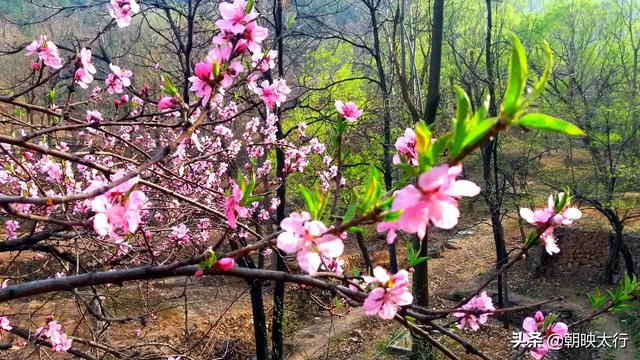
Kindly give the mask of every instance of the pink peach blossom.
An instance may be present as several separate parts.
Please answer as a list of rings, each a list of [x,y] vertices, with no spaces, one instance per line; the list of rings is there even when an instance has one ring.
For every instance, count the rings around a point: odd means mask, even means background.
[[[549,227],[548,229],[543,232],[540,238],[542,244],[549,255],[553,255],[560,252],[560,249],[557,244],[557,239],[553,232],[553,227]]]
[[[98,235],[104,236],[108,234],[112,240],[121,240],[120,236],[115,232],[118,230],[131,233],[136,231],[141,220],[140,216],[140,212],[147,202],[147,197],[142,191],[138,190],[130,191],[133,186],[137,183],[138,178],[133,178],[126,182],[115,187],[103,194],[92,199],[91,202],[91,208],[96,214],[93,221],[94,229]],[[87,190],[105,185],[105,183],[99,182],[95,182]]]
[[[247,216],[250,210],[240,205],[243,197],[243,193],[238,186],[233,180],[231,183],[232,190],[231,193],[227,198],[224,205],[224,213],[227,219],[227,224],[233,229],[237,229],[237,217],[243,218]]]
[[[189,242],[190,237],[188,233],[189,231],[185,224],[179,224],[179,225],[171,227],[171,231],[168,237],[170,239],[169,240],[177,242],[181,244],[185,244],[185,243]]]
[[[89,85],[93,82],[93,76],[84,68],[78,68],[75,73],[74,76],[75,83],[81,87],[82,88],[87,89]]]
[[[253,53],[261,53],[261,49],[260,45],[268,36],[268,30],[265,28],[256,24],[256,22],[249,22],[246,26],[242,34],[242,38],[238,41],[237,48],[238,51],[242,52],[246,49]]]
[[[123,70],[118,66],[111,64],[109,65],[111,72],[105,81],[107,87],[107,91],[109,94],[120,93],[124,92],[124,87],[129,87],[131,84],[131,80],[132,72],[129,70]]]
[[[463,310],[476,310],[482,312],[481,314],[475,314],[468,312],[457,312],[452,314],[459,319],[457,321],[457,326],[460,330],[467,326],[468,326],[474,331],[478,330],[482,324],[486,324],[489,314],[490,316],[495,309],[493,305],[492,300],[484,291],[479,296],[475,296],[460,308]]]
[[[395,154],[393,158],[393,163],[397,165],[401,163],[402,159],[411,165],[416,166],[418,165],[418,160],[416,148],[416,136],[414,131],[410,128],[406,128],[403,136],[398,138],[395,143],[395,147],[399,154]]]
[[[275,50],[268,50],[265,54],[258,52],[254,52],[252,55],[252,66],[262,73],[266,72],[270,69],[275,69],[275,61],[273,61],[277,58],[278,52]]]
[[[66,334],[60,332],[62,328],[62,326],[50,316],[45,327],[38,328],[35,333],[40,336],[41,335],[47,337],[51,342],[52,348],[54,352],[65,352],[70,349],[72,344],[72,340],[67,338]]]
[[[289,254],[295,253],[300,269],[314,275],[322,264],[322,256],[329,258],[334,258],[342,255],[344,249],[344,245],[341,237],[328,233],[328,229],[322,222],[315,220],[311,220],[310,214],[306,212],[299,213],[293,212],[281,222],[281,228],[285,231],[278,236],[277,243],[278,248]]]
[[[378,266],[373,271],[374,277],[364,277],[365,281],[368,285],[376,286],[368,295],[363,304],[363,308],[366,315],[377,315],[386,320],[390,320],[394,318],[400,306],[410,305],[414,299],[408,289],[409,287],[408,273],[406,270],[402,270],[395,274],[391,275],[382,267]]]
[[[353,123],[363,114],[363,110],[359,109],[353,102],[348,102],[344,105],[341,100],[336,100],[335,105],[337,111],[343,118],[349,122]]]
[[[10,326],[10,322],[8,318],[3,316],[4,317],[0,317],[0,329],[6,330],[7,331],[12,330],[12,326]]]
[[[90,74],[94,74],[96,73],[96,69],[93,62],[92,58],[92,54],[91,50],[86,48],[82,48],[80,52],[79,58],[79,62],[82,67],[86,69]]]
[[[546,208],[534,210],[527,208],[520,208],[519,215],[526,221],[539,229],[546,228],[540,237],[540,244],[544,246],[546,251],[551,255],[559,253],[560,249],[557,244],[557,239],[554,235],[553,231],[555,226],[569,226],[573,224],[573,221],[580,219],[582,215],[581,211],[577,208],[567,205],[557,213],[555,207],[555,198],[551,194],[548,199]],[[566,195],[560,191],[557,196],[561,199]]]
[[[135,0],[111,0],[110,5],[107,5],[108,11],[109,9],[110,16],[116,20],[118,26],[121,28],[127,27],[131,23],[133,15],[139,13],[140,7]]]
[[[193,91],[198,97],[202,98],[203,105],[209,102],[213,90],[211,86],[212,76],[212,68],[213,64],[206,62],[200,62],[195,65],[194,75],[188,79],[192,84],[189,91]]]
[[[523,337],[526,342],[527,342],[534,332],[542,335],[543,340],[542,344],[534,347],[530,351],[530,355],[537,360],[542,359],[550,350],[559,350],[559,348],[553,347],[557,344],[549,344],[549,337],[551,336],[563,338],[568,334],[568,326],[562,322],[555,322],[545,327],[544,323],[545,321],[545,316],[541,311],[537,311],[533,317],[528,317],[524,319],[522,326],[526,333]]]
[[[9,220],[5,222],[6,233],[8,239],[12,239],[16,237],[16,231],[19,227],[19,223],[17,221],[13,220]]]
[[[47,36],[41,35],[38,40],[34,40],[31,44],[26,47],[27,54],[25,55],[30,56],[36,53],[38,54],[38,58],[43,61],[45,65],[50,67],[54,69],[58,69],[62,68],[63,64],[59,54],[57,46],[51,41],[47,40]]]
[[[462,165],[453,166],[444,165],[433,168],[428,172],[419,176],[417,186],[411,184],[395,192],[395,197],[392,204],[392,211],[403,210],[395,225],[377,225],[380,230],[393,230],[397,229],[412,234],[417,233],[422,240],[426,232],[427,227],[431,224],[442,229],[451,229],[457,224],[459,215],[458,204],[457,200],[464,196],[475,196],[480,192],[480,188],[472,182],[465,180],[455,180],[462,172]]]
[[[290,93],[290,89],[286,86],[286,81],[281,79],[275,81],[271,84],[266,80],[263,81],[260,86],[255,88],[254,91],[256,94],[260,95],[264,103],[268,109],[272,109],[277,106],[278,107],[286,101],[286,95]]]
[[[216,21],[216,26],[223,31],[228,31],[235,34],[240,34],[245,30],[245,26],[260,15],[252,8],[250,12],[247,15],[246,10],[247,2],[244,0],[234,0],[233,4],[224,2],[219,5],[219,9],[222,19]]]

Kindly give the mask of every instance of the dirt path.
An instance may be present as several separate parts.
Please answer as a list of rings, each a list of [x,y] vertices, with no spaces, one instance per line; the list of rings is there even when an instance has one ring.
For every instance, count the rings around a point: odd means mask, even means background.
[[[433,305],[438,305],[443,302],[442,296],[446,295],[454,289],[471,284],[493,264],[493,240],[490,234],[490,228],[486,225],[482,224],[477,226],[471,231],[467,230],[450,238],[458,239],[455,249],[446,248],[440,257],[429,260],[429,269],[430,289]],[[379,322],[365,316],[361,308],[357,308],[341,318],[328,316],[316,317],[313,322],[298,332],[294,342],[296,351],[287,358],[294,360],[299,360],[323,358],[332,347],[332,342],[343,340],[353,343],[363,342],[373,336],[375,341],[384,342],[384,336],[389,336],[398,330],[396,326],[381,326]],[[353,353],[348,358],[365,358]],[[368,346],[373,346],[369,339]],[[345,349],[337,350],[344,353]],[[373,320],[377,324],[370,324]],[[368,325],[377,325],[372,327]]]
[[[313,322],[298,332],[293,342],[295,351],[287,358],[296,360],[311,359],[370,359],[380,353],[379,346],[400,331],[400,326],[392,322],[383,322],[374,318],[366,317],[360,308],[356,308],[342,318],[327,316],[316,317]],[[446,248],[440,256],[429,260],[430,299],[432,307],[451,306],[452,302],[445,298],[456,292],[463,293],[467,290],[474,288],[480,278],[493,268],[495,255],[493,238],[490,226],[486,224],[481,224],[452,236],[448,234],[447,238],[457,240],[455,248]],[[531,281],[528,269],[522,267],[510,274],[510,279],[524,285],[525,292],[512,291],[513,298],[522,304],[531,303],[556,296],[565,296],[566,300],[559,306],[570,311],[580,317],[586,316],[592,311],[584,293],[591,290],[596,284],[577,283],[570,278],[560,279],[541,279],[541,281]],[[474,333],[465,332],[461,334],[496,359],[507,358],[512,351],[509,340],[513,331],[517,331],[517,325],[505,330],[500,323],[492,319],[482,331]],[[599,351],[597,355],[591,353],[588,359],[629,360],[636,360],[636,350],[630,337],[626,348],[612,351]],[[606,315],[592,323],[587,331],[597,331],[612,334],[624,332],[616,316]],[[384,359],[399,359],[398,354],[390,354]],[[463,359],[476,359],[471,356],[461,355]],[[384,258],[384,254],[379,254],[373,258]],[[459,349],[457,353],[464,354],[464,349]],[[457,344],[447,344],[455,348]],[[405,255],[399,253],[399,258]]]

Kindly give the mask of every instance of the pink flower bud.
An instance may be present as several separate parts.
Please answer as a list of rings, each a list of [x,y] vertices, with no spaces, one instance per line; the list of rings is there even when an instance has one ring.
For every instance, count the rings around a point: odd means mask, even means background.
[[[151,89],[151,87],[147,84],[145,83],[142,87],[139,92],[139,96],[142,98],[146,97],[146,96]]]
[[[114,105],[116,108],[120,106],[121,104],[121,103],[119,99],[115,99],[117,100],[114,100]]]
[[[160,111],[168,110],[174,107],[174,102],[173,98],[169,96],[165,96],[159,101],[157,106]]]
[[[34,71],[39,71],[41,68],[41,66],[39,62],[35,62],[31,64],[31,69]]]
[[[200,279],[204,274],[204,271],[201,269],[200,269],[196,271],[194,275],[196,279]]]
[[[227,271],[231,270],[234,266],[236,261],[232,258],[223,258],[219,260],[214,264],[214,267],[223,271]]]

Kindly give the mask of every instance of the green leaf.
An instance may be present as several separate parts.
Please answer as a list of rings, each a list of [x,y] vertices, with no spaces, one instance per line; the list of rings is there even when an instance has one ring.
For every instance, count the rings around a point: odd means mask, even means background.
[[[305,187],[306,186],[300,185],[299,190],[306,204],[306,207],[309,212],[314,220],[315,218],[314,214],[315,216],[317,209],[318,205],[315,204],[314,198],[310,190]]]
[[[359,203],[358,209],[360,213],[364,214],[371,210],[377,202],[381,194],[381,189],[380,176],[378,171],[375,166],[371,166],[369,172],[365,185],[365,192],[361,199]]]
[[[173,97],[177,95],[178,95],[178,91],[170,79],[171,78],[165,77],[167,78],[163,78],[164,82],[165,82],[165,86],[163,90],[166,94]]]
[[[520,98],[526,86],[527,71],[527,62],[524,49],[520,41],[516,35],[512,33],[512,49],[509,66],[509,76],[506,88],[502,106],[504,112],[509,115],[512,116],[516,114],[518,110]]]
[[[455,86],[454,89],[456,93],[457,104],[456,113],[456,121],[464,123],[470,115],[471,109],[471,103],[468,96],[463,89],[458,86]]]
[[[347,232],[352,233],[363,233],[363,231],[364,231],[362,227],[354,226],[347,229]]]
[[[353,201],[349,206],[343,217],[343,223],[346,223],[350,221],[355,216],[357,208],[357,202]]]
[[[208,253],[204,261],[202,261],[199,265],[198,263],[198,268],[203,269],[208,269],[212,267],[217,261],[217,256],[214,251],[210,248],[209,247],[208,252]]]
[[[287,19],[287,28],[291,28],[296,19],[296,16],[294,15],[290,15]]]
[[[528,236],[526,240],[525,241],[525,246],[531,246],[534,242],[535,241],[537,236],[535,232],[536,231],[531,231]]]
[[[419,167],[419,173],[425,172],[430,168],[428,151],[431,146],[432,135],[430,130],[426,123],[420,121],[416,126],[415,130],[416,136],[416,150],[418,157]]]
[[[393,222],[399,219],[402,213],[402,210],[398,210],[396,211],[392,211],[386,212],[381,215],[381,219],[386,222]]]
[[[448,144],[453,134],[447,133],[436,140],[429,149],[428,154],[429,166],[433,166],[437,163],[440,156],[444,151]]]
[[[457,85],[454,89],[456,93],[457,102],[456,115],[454,122],[454,130],[453,141],[449,146],[450,154],[454,156],[458,154],[462,148],[462,144],[467,134],[468,129],[471,105],[468,97],[464,90]]]
[[[474,144],[483,137],[488,130],[497,122],[497,118],[494,117],[480,121],[468,134],[463,142],[462,149],[466,148],[466,147]]]
[[[354,277],[360,277],[362,274],[358,267],[354,265],[351,269],[351,272]]]
[[[429,257],[420,257],[419,255],[421,251],[422,243],[421,241],[420,243],[420,247],[418,250],[414,249],[411,243],[407,241],[407,262],[408,262],[410,266],[416,266],[421,264],[427,261]]]
[[[572,136],[582,136],[586,134],[579,128],[573,124],[551,116],[539,113],[531,113],[525,115],[518,120],[516,124],[523,126],[536,129],[559,133]]]
[[[323,195],[324,194],[320,192],[318,184],[317,183],[313,190],[314,201],[316,205],[315,214],[312,214],[313,218],[315,219],[319,219],[321,218],[326,206],[327,202],[327,197]]]
[[[545,329],[546,328],[552,324],[557,320],[558,316],[557,314],[551,313],[545,317],[543,325]]]
[[[543,91],[546,84],[551,71],[552,65],[552,56],[551,49],[548,43],[545,40],[543,43],[543,48],[545,52],[545,67],[541,76],[539,80],[534,84],[533,88],[529,94],[525,98],[521,106],[523,110],[531,104],[534,99]]]
[[[48,100],[50,104],[51,104],[55,103],[57,96],[55,89],[54,90],[53,88],[49,90],[48,95]]]
[[[253,8],[255,0],[248,0],[246,4],[245,11],[246,14],[249,14]]]

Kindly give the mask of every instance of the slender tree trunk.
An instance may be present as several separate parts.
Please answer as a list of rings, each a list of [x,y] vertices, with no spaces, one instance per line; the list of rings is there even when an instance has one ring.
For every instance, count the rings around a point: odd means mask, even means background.
[[[256,279],[250,280],[250,295],[252,308],[254,331],[256,342],[256,358],[260,360],[263,359],[268,359],[268,347],[266,331],[266,321],[264,312],[263,295],[263,289],[262,280]]]
[[[357,242],[361,252],[362,253],[364,262],[367,269],[367,274],[372,275],[373,266],[371,261],[367,247],[365,241],[364,236],[361,232],[357,232],[356,235]]]
[[[433,124],[435,121],[440,99],[440,80],[442,52],[444,1],[445,0],[434,0],[431,41],[431,52],[429,64],[429,76],[426,101],[425,110],[425,122],[429,125]]]
[[[284,312],[285,282],[279,281],[275,283],[274,294],[274,304],[272,326],[272,359],[279,360],[284,358],[283,324]],[[276,148],[276,175],[282,182],[277,191],[277,195],[280,202],[276,212],[276,220],[279,225],[285,217],[286,203],[286,183],[284,173],[285,158],[284,153],[281,148]],[[284,54],[282,33],[283,31],[283,8],[282,0],[275,0],[274,13],[275,35],[277,40],[278,54],[278,72],[280,77],[284,77]],[[276,251],[276,269],[279,271],[286,271],[286,266],[284,262],[284,255],[280,251]],[[284,135],[282,129],[280,117],[280,111],[278,111],[277,133],[276,134],[278,140],[283,139]]]
[[[499,194],[499,188],[497,170],[497,163],[498,139],[497,137],[482,147],[483,172],[484,184],[486,196],[485,197],[489,209],[496,252],[496,269],[500,269],[506,262],[507,258],[506,246],[504,236],[504,230],[501,220],[501,200]],[[489,117],[497,116],[497,106],[495,92],[495,81],[493,71],[492,46],[492,7],[491,0],[486,0],[487,16],[486,42],[485,45],[486,51],[485,56],[486,60],[488,89],[490,98],[489,107]],[[504,307],[505,303],[506,286],[505,275],[498,276],[498,300],[497,304],[499,308]]]
[[[442,49],[444,0],[435,0],[433,11],[431,42],[431,49],[429,69],[429,76],[425,108],[424,120],[429,125],[433,124],[435,121],[440,99],[440,81]],[[416,305],[424,307],[427,307],[429,303],[428,274],[428,260],[415,267],[412,280],[413,286],[413,292]],[[422,338],[413,336],[411,360],[424,359],[435,359],[435,353],[431,345]],[[413,248],[420,248],[419,257],[426,257],[428,253],[428,230],[422,242],[416,235],[413,239]]]
[[[412,279],[414,301],[416,305],[423,307],[428,308],[429,302],[428,275],[428,261],[422,262],[422,264],[415,266]],[[435,352],[431,344],[424,339],[418,336],[414,336],[412,339],[412,347],[410,359],[413,360],[424,360],[435,359]],[[426,234],[424,240],[420,240],[415,234],[412,239],[412,244],[415,249],[420,249],[419,256],[425,258],[428,254],[428,229]]]
[[[384,115],[383,114],[384,137],[383,153],[385,190],[389,191],[392,187],[392,177],[390,149],[391,143],[391,117],[389,103],[389,90],[387,84],[386,76],[382,61],[381,47],[379,37],[376,8],[372,2],[364,0],[365,5],[369,8],[374,41],[373,54],[378,74],[380,89],[382,91]],[[396,252],[396,248],[395,243],[388,245],[391,272],[394,273],[398,271],[397,257]]]
[[[624,261],[625,261],[626,271],[629,276],[635,275],[633,256],[626,245],[623,238],[624,230],[624,226],[612,209],[605,209],[606,215],[614,231],[611,236],[609,244],[610,244],[609,255],[603,273],[603,281],[610,283],[614,282],[613,276],[617,266],[619,254],[622,254]]]
[[[262,280],[256,279],[246,279],[247,282],[250,288],[250,297],[252,309],[253,324],[255,340],[256,358],[259,360],[268,359],[268,347],[266,331],[266,320],[264,311],[263,296],[263,289]],[[238,265],[246,268],[255,269],[256,265],[250,256],[245,256],[238,259]],[[230,246],[235,250],[239,247],[233,241]]]
[[[182,96],[185,103],[189,103],[190,84],[188,80],[191,75],[191,55],[193,48],[193,43],[194,23],[195,25],[194,17],[193,0],[189,0],[188,3],[187,26],[187,36],[186,43],[184,51],[185,65],[184,70],[184,79],[185,83],[183,87],[183,92]]]

